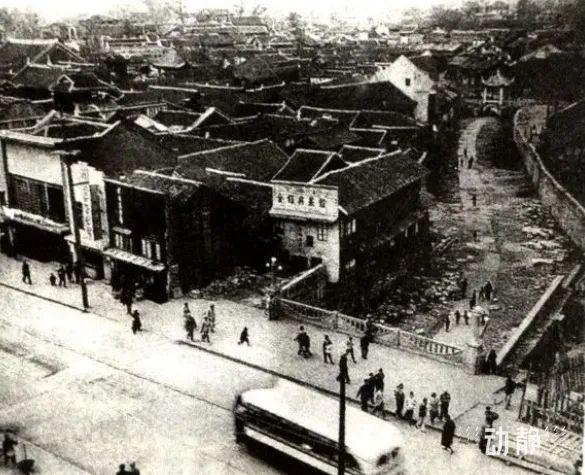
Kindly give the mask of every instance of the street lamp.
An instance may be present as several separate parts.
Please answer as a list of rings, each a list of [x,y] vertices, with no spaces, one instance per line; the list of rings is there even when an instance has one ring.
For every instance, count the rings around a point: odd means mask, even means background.
[[[281,271],[283,270],[282,266],[278,264],[278,261],[276,257],[271,257],[270,261],[266,263],[266,268],[270,270],[271,276],[271,284],[272,292],[276,292],[276,271]]]

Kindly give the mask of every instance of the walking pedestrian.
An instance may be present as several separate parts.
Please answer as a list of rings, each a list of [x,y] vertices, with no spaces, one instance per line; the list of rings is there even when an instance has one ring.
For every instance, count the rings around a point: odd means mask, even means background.
[[[328,335],[324,335],[324,340],[322,346],[324,363],[329,364],[327,363],[334,364],[333,360],[332,359],[332,343]]]
[[[429,404],[429,412],[430,420],[431,424],[434,424],[435,419],[439,419],[439,400],[435,392],[431,393],[431,398]]]
[[[51,287],[52,286],[56,286],[56,280],[57,280],[55,275],[53,274],[55,273],[50,273],[49,279]]]
[[[134,295],[133,284],[127,283],[123,288],[120,296],[120,300],[122,304],[126,306],[126,311],[128,315],[132,315],[132,307]]]
[[[467,148],[464,148],[463,155],[467,160],[468,155]]]
[[[477,303],[477,295],[476,290],[473,290],[469,303],[470,310],[473,310],[475,307]]]
[[[485,285],[484,287],[485,291],[485,296],[488,301],[492,301],[491,300],[493,293],[494,288],[490,280],[488,280]]]
[[[462,298],[465,299],[467,294],[468,282],[467,278],[464,277],[461,281],[460,287],[461,287]]]
[[[486,454],[488,441],[487,427],[485,424],[481,426],[478,443],[478,446],[480,450],[483,454]]]
[[[245,343],[249,346],[250,346],[249,335],[248,328],[246,327],[244,327],[240,335],[238,345]]]
[[[469,325],[469,314],[467,310],[464,310],[463,317],[465,325]]]
[[[419,406],[418,413],[418,421],[417,426],[422,432],[426,432],[425,431],[427,412],[427,398],[423,398],[422,402]]]
[[[187,338],[191,340],[192,341],[194,341],[194,332],[197,327],[196,321],[195,320],[190,313],[185,316],[185,320],[184,325],[187,335]]]
[[[215,333],[216,318],[215,305],[211,304],[208,312],[209,322],[209,329],[211,333]]]
[[[10,461],[14,465],[16,465],[16,457],[14,447],[19,443],[14,439],[7,433],[5,433],[4,438],[2,445],[2,449],[4,458],[4,463],[6,467]]]
[[[131,462],[130,465],[129,475],[140,475],[140,471],[139,470],[136,466],[135,462]]]
[[[414,412],[417,407],[417,402],[414,395],[414,391],[410,391],[408,397],[405,402],[405,410],[404,417],[411,425],[415,425],[416,421],[414,416]]]
[[[447,332],[449,332],[450,324],[450,317],[448,313],[447,312],[444,316],[444,320],[445,330]]]
[[[305,333],[304,326],[300,326],[299,331],[297,335],[294,339],[294,341],[296,341],[298,345],[298,350],[297,354],[299,355],[303,355],[304,349],[304,341],[305,341],[304,337]]]
[[[380,368],[374,378],[374,384],[375,388],[381,390],[383,393],[385,384],[384,379],[385,381],[385,375],[382,368]]]
[[[348,355],[350,355],[353,362],[353,363],[357,363],[354,352],[354,345],[353,338],[350,336],[349,336],[346,343],[346,347]]]
[[[445,390],[440,396],[439,398],[440,402],[440,410],[439,419],[442,420],[448,416],[449,412],[449,408],[451,397],[448,391]]]
[[[365,333],[360,339],[360,345],[361,355],[362,359],[367,359],[368,353],[369,352],[370,336],[369,334]]]
[[[516,384],[509,374],[506,380],[504,389],[505,397],[505,409],[510,409],[512,397],[516,386]]]
[[[454,436],[456,427],[454,422],[447,413],[445,422],[443,426],[441,437],[441,442],[443,449],[449,451],[452,455],[454,452],[452,446]]]
[[[455,312],[455,319],[456,325],[459,325],[460,323],[461,317],[461,313],[458,308]]]
[[[137,332],[142,330],[142,325],[140,317],[138,310],[134,310],[132,314],[133,321],[132,322],[132,326],[131,326],[133,334],[136,334]]]
[[[184,318],[187,318],[189,316],[191,316],[191,313],[188,302],[185,302],[183,308],[183,314]]]
[[[30,266],[26,260],[23,260],[22,267],[22,281],[23,283],[27,283],[32,286],[31,273]]]
[[[499,415],[494,411],[492,410],[490,406],[487,406],[484,414],[485,416],[485,422],[488,427],[493,427],[493,423],[498,419],[499,419]]]
[[[116,475],[129,475],[129,473],[126,469],[125,464],[120,464],[119,467],[118,472],[117,470]]]
[[[403,391],[404,386],[401,382],[400,384],[398,384],[395,391],[394,390],[396,409],[396,415],[399,417],[403,417],[403,411],[405,400],[405,395]]]
[[[201,326],[201,331],[200,329],[201,337],[201,341],[204,342],[211,343],[209,333],[210,335],[210,327],[209,318],[206,316]]]
[[[372,398],[371,382],[365,378],[363,384],[359,388],[355,397],[359,397],[361,404],[361,410],[367,412],[368,410],[368,403]]]
[[[472,206],[475,207],[477,206],[477,196],[475,193],[471,195]]]
[[[492,348],[489,352],[487,357],[486,360],[486,370],[487,374],[495,374],[497,370],[497,355],[494,349]]]
[[[351,384],[351,383],[348,371],[347,352],[346,350],[341,356],[339,362],[339,366],[340,372],[336,379],[339,381],[344,380],[346,384]]]
[[[65,267],[65,273],[70,284],[74,283],[73,282],[73,265],[70,263],[72,262],[68,262]]]
[[[373,403],[373,407],[372,414],[378,414],[378,412],[381,417],[384,417],[384,402],[383,391],[378,388],[374,390]]]
[[[58,282],[58,286],[61,287],[67,287],[66,282],[66,274],[63,265],[62,266],[61,264],[57,270]]]

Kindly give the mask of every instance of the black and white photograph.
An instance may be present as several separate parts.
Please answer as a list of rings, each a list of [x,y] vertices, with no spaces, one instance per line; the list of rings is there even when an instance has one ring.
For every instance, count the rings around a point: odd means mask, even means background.
[[[94,0],[0,0],[0,475],[579,475],[583,473],[585,400],[585,0]]]

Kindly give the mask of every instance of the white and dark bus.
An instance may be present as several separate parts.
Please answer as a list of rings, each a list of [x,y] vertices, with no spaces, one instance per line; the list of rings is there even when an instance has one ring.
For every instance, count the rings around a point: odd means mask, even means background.
[[[234,407],[236,442],[274,449],[278,453],[293,459],[297,463],[310,467],[315,471],[333,475],[337,474],[338,457],[338,435],[339,401],[292,383],[281,381],[274,387],[266,389],[256,389],[245,391],[237,397]],[[399,430],[392,424],[348,405],[346,409],[346,434],[345,438],[346,452],[346,474],[404,474],[401,449],[404,439]]]

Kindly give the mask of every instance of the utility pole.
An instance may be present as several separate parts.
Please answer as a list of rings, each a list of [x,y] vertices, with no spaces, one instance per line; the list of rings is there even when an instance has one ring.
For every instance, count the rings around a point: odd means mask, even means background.
[[[74,200],[74,187],[71,169],[71,158],[77,156],[80,152],[76,150],[72,151],[60,151],[59,154],[61,155],[66,171],[68,192],[70,200],[71,224],[73,231],[75,252],[80,271],[80,283],[82,302],[84,311],[88,310],[89,306],[87,288],[85,278],[85,265],[81,245],[81,241],[79,227],[75,211]]]
[[[346,400],[346,384],[345,375],[342,370],[340,373],[339,377],[340,389],[339,421],[338,450],[338,475],[344,475],[345,471],[345,422]]]

